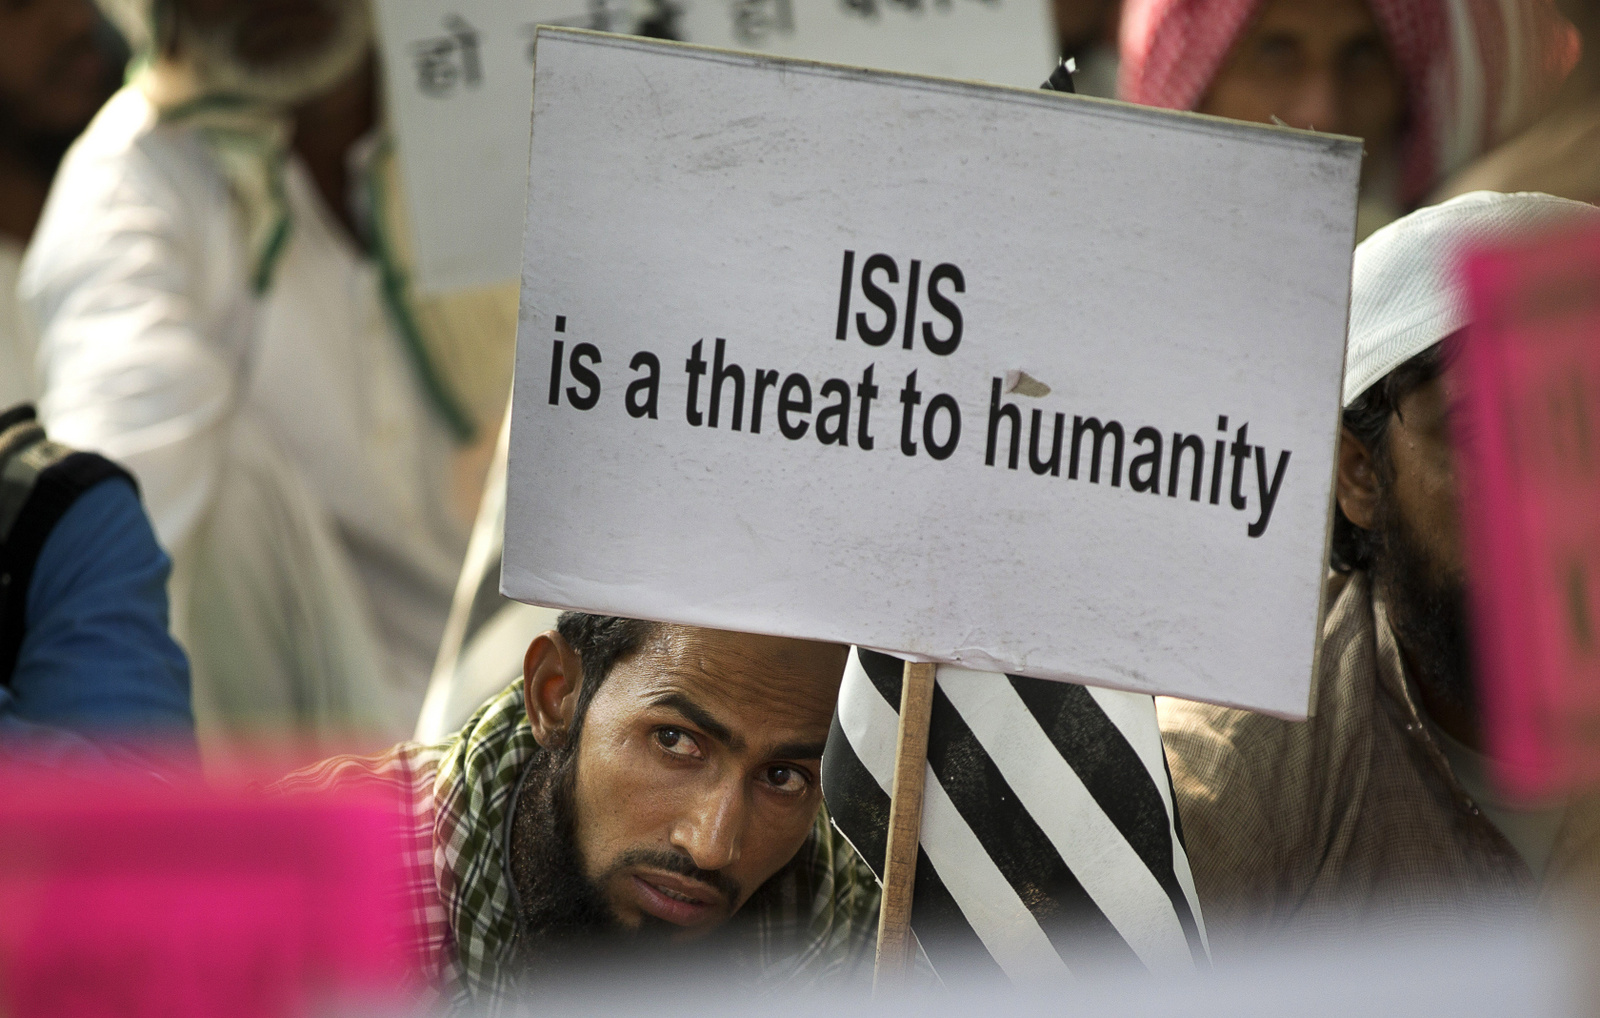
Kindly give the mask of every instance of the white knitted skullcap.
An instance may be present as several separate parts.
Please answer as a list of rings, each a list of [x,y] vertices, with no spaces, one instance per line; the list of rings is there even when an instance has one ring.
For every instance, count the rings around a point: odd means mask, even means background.
[[[1353,266],[1349,331],[1342,402],[1347,407],[1368,388],[1408,360],[1469,323],[1466,289],[1458,276],[1458,259],[1471,247],[1511,239],[1533,228],[1562,220],[1600,216],[1600,209],[1584,203],[1533,192],[1508,194],[1478,191],[1418,210],[1378,230],[1356,248]]]

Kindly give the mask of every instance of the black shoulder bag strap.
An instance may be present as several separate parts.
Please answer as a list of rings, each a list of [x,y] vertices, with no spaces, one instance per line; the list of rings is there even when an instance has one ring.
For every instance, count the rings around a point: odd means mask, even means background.
[[[27,597],[37,559],[51,531],[80,495],[102,481],[116,476],[135,483],[125,470],[99,455],[76,451],[47,439],[31,405],[21,405],[0,413],[0,686],[10,686],[25,632]]]

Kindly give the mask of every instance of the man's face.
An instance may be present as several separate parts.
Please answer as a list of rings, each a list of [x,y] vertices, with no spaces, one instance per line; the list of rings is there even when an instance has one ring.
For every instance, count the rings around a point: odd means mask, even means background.
[[[1392,469],[1389,493],[1395,513],[1428,565],[1428,580],[1434,584],[1460,586],[1465,582],[1464,560],[1460,542],[1452,433],[1458,417],[1458,392],[1448,372],[1401,398],[1388,432],[1388,454]]]
[[[1361,137],[1374,160],[1392,151],[1404,112],[1401,78],[1365,0],[1268,0],[1255,22],[1233,48],[1200,105],[1200,112],[1267,124],[1275,116],[1290,126]]]
[[[208,87],[273,102],[296,103],[323,93],[353,71],[370,46],[370,19],[367,0],[177,0],[178,30],[174,44],[179,55],[190,63]]]
[[[1465,567],[1459,528],[1453,439],[1459,415],[1456,385],[1448,373],[1401,397],[1384,436],[1386,464],[1371,477],[1375,498],[1353,500],[1345,477],[1349,460],[1341,448],[1340,504],[1353,523],[1374,532],[1378,538],[1372,573],[1426,707],[1446,729],[1469,734],[1477,723],[1466,602]]]
[[[93,39],[96,20],[89,0],[0,0],[0,123],[4,129],[32,136],[73,136],[83,128],[107,96],[111,68]]]
[[[734,914],[748,896],[792,859],[808,835],[821,801],[819,767],[847,654],[840,646],[662,625],[642,649],[616,663],[590,704],[581,729],[572,799],[574,841],[583,870],[624,928],[665,925],[681,940],[702,936]]]

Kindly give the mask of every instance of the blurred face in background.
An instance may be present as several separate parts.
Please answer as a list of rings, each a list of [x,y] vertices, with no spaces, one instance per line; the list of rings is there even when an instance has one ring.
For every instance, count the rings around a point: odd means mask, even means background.
[[[83,129],[113,88],[115,69],[96,41],[97,16],[89,0],[0,0],[0,147],[38,149],[40,158],[52,165],[66,145]]]
[[[177,0],[177,26],[173,45],[176,55],[191,67],[208,93],[235,95],[288,106],[321,95],[352,74],[371,47],[371,21],[367,0]]]
[[[1292,127],[1357,136],[1365,140],[1367,153],[1363,173],[1391,162],[1405,113],[1401,77],[1381,32],[1364,0],[1268,0],[1254,23],[1232,49],[1199,106],[1199,112],[1267,124],[1275,117]]]

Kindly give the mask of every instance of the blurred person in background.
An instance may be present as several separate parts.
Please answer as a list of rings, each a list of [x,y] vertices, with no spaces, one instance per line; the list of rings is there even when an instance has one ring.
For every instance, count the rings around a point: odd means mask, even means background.
[[[880,898],[875,879],[823,813],[819,768],[846,662],[845,646],[566,612],[526,648],[522,675],[441,745],[405,743],[378,757],[337,757],[283,779],[276,789],[286,794],[360,786],[396,792],[404,805],[423,975],[450,1003],[482,1005],[530,983],[617,977],[618,951],[643,960],[714,964],[719,975],[800,988],[840,988],[839,980],[869,972]]]
[[[1533,903],[1560,906],[1572,889],[1600,877],[1600,804],[1588,801],[1510,802],[1489,782],[1475,688],[1450,429],[1458,394],[1447,367],[1454,341],[1469,323],[1464,286],[1455,279],[1453,260],[1462,246],[1500,241],[1541,225],[1600,217],[1600,209],[1546,195],[1476,192],[1411,214],[1378,231],[1356,250],[1336,487],[1337,508],[1322,649],[1311,718],[1300,722],[1166,698],[1157,700],[1183,828],[1214,951],[1221,957],[1288,932],[1329,932],[1370,923],[1424,924],[1485,917],[1492,924]]]
[[[1115,98],[1118,65],[1117,34],[1121,0],[1054,0],[1053,11],[1061,57],[1075,61],[1076,68],[1073,77],[1075,90],[1080,94],[1109,98]]]
[[[120,62],[99,30],[101,23],[90,0],[3,0],[0,4],[0,409],[36,397],[31,345],[26,344],[16,296],[17,277],[25,245],[31,237],[62,154],[114,89]]]
[[[1444,178],[1530,123],[1546,109],[1576,53],[1572,31],[1547,0],[1127,0],[1121,23],[1119,97],[1132,102],[1355,136],[1366,142],[1356,240],[1419,205]]]
[[[1593,204],[1600,201],[1600,51],[1600,3],[1595,0],[1557,0],[1562,13],[1575,26],[1582,41],[1581,56],[1564,83],[1550,111],[1522,133],[1457,174],[1440,189],[1436,200],[1475,190],[1545,192]]]
[[[132,479],[111,461],[50,442],[27,404],[0,411],[0,585],[0,753],[83,756],[81,742],[170,763],[182,763],[194,753],[188,662],[168,631],[168,558],[158,545]]]
[[[138,477],[162,544],[174,552],[174,627],[192,657],[196,720],[210,765],[281,750],[280,762],[393,743],[413,727],[457,578],[487,454],[508,390],[514,298],[499,330],[448,321],[410,290],[408,239],[390,147],[382,132],[367,0],[106,0],[106,9],[140,57],[139,72],[107,105],[65,159],[24,265],[20,287],[38,331],[42,416],[61,440],[107,451]]]

